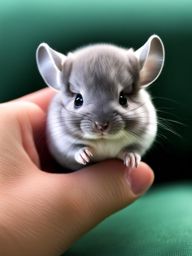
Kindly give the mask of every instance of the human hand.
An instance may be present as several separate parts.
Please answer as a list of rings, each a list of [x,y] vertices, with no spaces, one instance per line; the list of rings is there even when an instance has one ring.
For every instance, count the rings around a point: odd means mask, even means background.
[[[54,173],[56,166],[47,151],[44,137],[46,113],[48,104],[54,92],[49,89],[45,89],[9,103],[4,103],[0,105],[0,203],[0,251],[2,256],[27,256],[54,256],[59,255],[65,251],[73,242],[109,215],[130,204],[142,195],[151,185],[154,178],[152,170],[146,164],[142,163],[137,168],[130,171],[118,160],[108,160],[80,170],[72,173],[64,174]],[[51,172],[45,172],[46,169]]]

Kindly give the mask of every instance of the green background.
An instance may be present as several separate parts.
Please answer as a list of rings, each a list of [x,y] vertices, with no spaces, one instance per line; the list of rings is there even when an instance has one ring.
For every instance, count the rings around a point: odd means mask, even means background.
[[[80,240],[64,255],[67,256],[137,256],[192,256],[192,222],[191,218],[192,214],[192,193],[191,184],[178,184],[172,185],[168,185],[151,190],[151,192],[124,210],[110,217]]]

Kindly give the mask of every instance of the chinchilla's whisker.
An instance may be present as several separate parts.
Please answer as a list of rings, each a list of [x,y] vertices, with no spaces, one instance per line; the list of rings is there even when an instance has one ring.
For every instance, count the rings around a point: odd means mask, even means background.
[[[156,100],[161,100],[168,101],[175,104],[179,104],[179,102],[171,98],[164,97],[160,96],[152,96],[152,100],[156,101],[154,100],[158,99]]]
[[[158,126],[161,128],[162,128],[167,131],[181,138],[183,137],[178,133],[175,131],[170,127],[166,124],[161,123],[163,122],[158,122]]]
[[[59,130],[61,129],[54,128],[51,132],[51,134],[53,134],[57,136],[57,140],[59,138],[63,138],[64,136],[64,134]],[[72,131],[74,135],[78,135],[79,137],[80,131],[79,133],[79,129],[74,129],[74,128],[70,131]]]
[[[128,133],[130,134],[138,140],[142,139],[141,138],[136,132],[132,131],[129,130]],[[130,137],[129,136],[126,132],[126,137]]]
[[[159,117],[158,116],[158,120],[162,121],[167,122],[173,123],[181,126],[185,126],[186,128],[186,124],[183,123],[179,121],[167,118]]]
[[[143,103],[138,106],[134,108],[131,108],[127,111],[131,111],[129,112],[133,111],[138,110],[138,109],[143,107],[146,103]]]

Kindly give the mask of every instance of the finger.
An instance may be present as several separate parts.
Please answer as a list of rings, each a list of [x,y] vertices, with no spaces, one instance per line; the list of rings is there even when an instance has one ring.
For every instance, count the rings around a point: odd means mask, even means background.
[[[61,168],[57,164],[52,157],[49,152],[47,147],[46,138],[46,131],[45,133],[46,125],[46,109],[48,106],[50,100],[54,93],[51,89],[47,88],[15,100],[2,104],[0,108],[4,108],[5,116],[6,120],[12,116],[14,120],[18,118],[15,117],[19,116],[21,130],[22,128],[23,130],[21,133],[23,140],[25,143],[25,149],[31,158],[35,163],[39,162],[37,159],[37,151],[39,156],[38,158],[41,159],[41,168],[44,170],[51,170],[60,171]],[[30,125],[30,129],[26,128],[28,124],[29,127]]]
[[[45,88],[38,91],[24,96],[16,100],[17,101],[27,101],[35,103],[37,105],[46,112],[50,101],[55,94],[56,92],[53,90],[49,88]]]
[[[143,163],[141,163],[138,167],[131,170],[124,166],[122,162],[118,160],[108,161],[102,162],[95,165],[67,175],[70,190],[67,194],[67,196],[73,204],[73,214],[70,216],[75,216],[74,224],[77,229],[78,236],[87,231],[108,216],[133,202],[144,193],[151,185],[154,179],[154,175],[150,167]],[[65,205],[67,201],[61,199],[60,202],[64,202]],[[61,193],[62,196],[67,193]],[[60,203],[61,207],[62,203]]]
[[[101,162],[88,168],[85,168],[77,172],[70,174],[73,178],[74,182],[78,183],[75,187],[79,187],[79,190],[82,191],[82,198],[88,197],[87,201],[95,203],[94,207],[97,206],[102,208],[99,211],[105,210],[107,202],[109,202],[114,210],[118,209],[130,203],[147,190],[152,183],[154,179],[154,175],[152,171],[148,165],[142,163],[136,168],[130,169],[124,166],[122,162],[118,160],[109,161]],[[97,200],[103,200],[103,205],[99,203],[99,205]]]
[[[8,144],[9,147],[16,147],[17,143],[22,147],[36,165],[39,166],[39,158],[36,145],[39,142],[42,147],[43,144],[41,138],[44,133],[45,121],[45,114],[43,110],[35,104],[30,102],[26,102],[18,101],[19,102],[12,101],[14,102],[5,103],[1,105],[0,110],[1,117],[2,123],[1,121],[0,127],[3,131],[4,137],[3,139],[5,144]],[[7,134],[5,137],[5,132]],[[19,150],[13,149],[17,151]],[[11,142],[10,140],[11,137]]]
[[[19,113],[21,131],[21,135],[23,138],[23,144],[25,147],[25,149],[34,163],[39,167],[41,167],[41,169],[46,170],[49,168],[53,168],[55,167],[55,163],[48,150],[46,140],[46,114],[40,107],[35,104],[31,102],[23,102],[21,101],[16,107],[15,105],[15,109],[19,107],[20,108]]]

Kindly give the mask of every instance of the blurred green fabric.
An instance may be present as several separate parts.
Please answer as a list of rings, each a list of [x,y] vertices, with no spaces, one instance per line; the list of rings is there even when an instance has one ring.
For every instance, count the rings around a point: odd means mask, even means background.
[[[79,255],[84,256],[111,256],[115,255],[122,256],[192,256],[192,183],[186,184],[169,184],[153,189],[142,198],[129,207],[110,217],[81,239],[64,255],[69,256]]]
[[[137,48],[144,44],[150,35],[157,34],[162,38],[166,51],[165,67],[160,77],[149,89],[153,96],[154,102],[157,107],[160,125],[157,140],[152,148],[143,159],[154,169],[156,176],[156,183],[163,184],[159,187],[154,189],[136,203],[106,220],[74,245],[65,255],[132,255],[154,256],[159,255],[192,255],[192,184],[185,185],[163,186],[164,182],[171,182],[188,180],[192,178],[191,167],[190,163],[192,150],[192,98],[191,81],[192,67],[191,63],[192,53],[192,0],[179,1],[123,0],[98,1],[80,0],[57,0],[53,1],[45,0],[26,1],[22,0],[0,0],[0,103],[46,87],[38,72],[35,60],[35,52],[39,43],[46,42],[53,48],[61,52],[66,53],[81,46],[97,42],[109,42],[120,46]],[[185,125],[177,124],[180,122]]]

